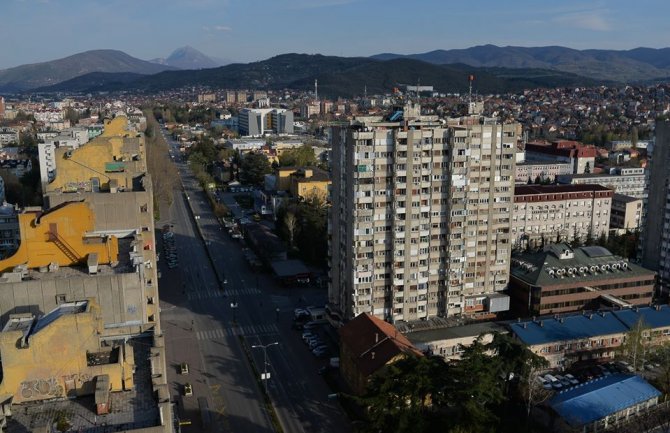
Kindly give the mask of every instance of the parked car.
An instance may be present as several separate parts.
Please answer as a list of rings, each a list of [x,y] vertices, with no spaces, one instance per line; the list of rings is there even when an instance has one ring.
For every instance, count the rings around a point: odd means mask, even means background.
[[[579,384],[579,380],[575,378],[575,376],[571,374],[566,374],[564,377],[569,381],[571,385],[575,385]]]
[[[538,375],[537,380],[541,385],[544,389],[552,389],[552,387],[551,383],[540,376],[539,377]]]
[[[544,375],[544,379],[548,381],[551,385],[553,389],[558,390],[562,389],[564,387],[563,386],[559,380],[555,377],[550,374]]]

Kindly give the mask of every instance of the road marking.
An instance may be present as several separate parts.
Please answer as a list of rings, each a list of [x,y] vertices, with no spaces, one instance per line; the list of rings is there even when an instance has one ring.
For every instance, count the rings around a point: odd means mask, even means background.
[[[247,325],[229,328],[217,328],[208,330],[198,331],[196,335],[197,340],[202,341],[209,340],[222,339],[226,337],[237,336],[257,336],[274,335],[279,333],[278,328],[276,324],[258,324],[254,325]]]

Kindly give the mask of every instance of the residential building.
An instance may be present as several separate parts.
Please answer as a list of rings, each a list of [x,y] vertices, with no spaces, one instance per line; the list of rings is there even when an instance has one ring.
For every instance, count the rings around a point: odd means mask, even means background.
[[[247,138],[245,139],[232,139],[226,140],[224,144],[224,148],[230,149],[244,153],[255,151],[260,151],[266,144],[264,140],[260,139],[251,139]]]
[[[559,432],[571,432],[578,431],[585,432],[616,431],[616,426],[621,423],[627,422],[636,417],[643,417],[658,404],[662,393],[647,382],[641,376],[616,373],[609,376],[598,378],[554,395],[546,404],[559,417],[551,426],[546,426],[549,430]]]
[[[216,94],[212,93],[209,93],[205,94],[199,94],[197,98],[198,102],[199,103],[216,102]]]
[[[516,173],[515,177],[516,183],[521,184],[534,183],[538,178],[542,181],[548,181],[552,182],[556,180],[557,176],[572,174],[573,170],[572,164],[568,162],[522,162],[516,164]]]
[[[241,136],[250,137],[260,137],[267,133],[286,134],[293,134],[293,112],[289,110],[276,108],[257,109],[245,108],[240,111],[238,118],[238,128]]]
[[[18,214],[16,208],[12,205],[4,202],[4,197],[0,206],[0,260],[4,259],[14,254],[18,248],[20,243],[20,233],[18,219]],[[0,177],[0,183],[4,187],[4,182]]]
[[[474,342],[478,340],[483,344],[487,344],[493,341],[495,333],[505,334],[509,332],[504,326],[491,322],[483,322],[466,325],[446,327],[431,329],[422,329],[405,333],[405,337],[419,350],[428,355],[435,356],[440,356],[448,360],[456,360],[460,359],[465,347],[471,346]]]
[[[329,198],[329,192],[331,181],[329,174],[325,171],[315,167],[305,167],[297,170],[290,175],[291,184],[290,189],[291,194],[294,198],[305,200],[315,198],[325,204]]]
[[[629,328],[610,311],[586,312],[580,314],[542,317],[514,322],[508,325],[512,334],[523,343],[534,353],[541,356],[547,360],[549,369],[566,368],[578,361],[611,359],[616,356],[618,348],[622,343]]]
[[[0,96],[0,119],[4,119],[5,115],[6,106],[4,97]]]
[[[499,124],[491,119],[472,117],[442,121],[435,116],[421,116],[418,104],[408,103],[403,107],[397,107],[389,118],[374,116],[356,118],[348,128],[333,128],[333,176],[330,233],[330,258],[331,267],[329,297],[331,313],[341,319],[348,319],[365,312],[389,320],[411,321],[433,316],[462,314],[490,315],[506,304],[497,300],[497,294],[507,288],[509,259],[511,251],[511,214],[514,180],[514,154],[520,130],[517,124]]]
[[[646,197],[646,190],[647,184],[645,170],[644,168],[625,168],[618,167],[610,169],[609,174],[588,174],[566,175],[560,175],[556,178],[559,184],[596,184],[604,186],[613,190],[617,193],[641,199]]]
[[[300,116],[304,119],[308,119],[313,116],[317,116],[321,114],[321,104],[317,101],[311,101],[306,103],[305,103],[300,106]]]
[[[514,203],[512,213],[512,241],[517,248],[536,248],[546,244],[572,240],[577,238],[585,241],[588,237],[597,238],[601,235],[608,235],[610,222],[611,203],[614,191],[599,185],[516,185],[514,192]]]
[[[641,242],[641,255],[642,265],[650,269],[657,270],[659,275],[661,289],[667,291],[670,287],[670,204],[670,138],[670,121],[656,121],[655,130],[655,144],[651,156],[648,189],[648,195],[644,215],[643,230]]]
[[[549,143],[543,142],[534,142],[525,144],[526,161],[545,162],[543,161],[570,163],[573,168],[572,173],[576,174],[589,173],[595,168],[596,147],[589,145],[584,145],[576,141],[562,140]]]
[[[17,177],[20,178],[32,170],[32,159],[25,157],[19,157],[16,159],[0,159],[0,169],[8,171],[12,173]]]
[[[11,395],[14,404],[47,399],[83,396],[95,393],[95,380],[107,375],[111,392],[133,389],[133,348],[127,344],[114,347],[105,347],[102,342],[104,331],[100,306],[92,299],[63,303],[41,317],[28,313],[11,315],[0,335],[0,352],[2,356],[3,379],[0,383],[0,396]],[[32,381],[43,381],[49,385],[43,388],[28,386]]]
[[[643,199],[615,193],[612,199],[610,226],[610,230],[615,230],[621,234],[631,231],[637,231],[641,226],[643,206]]]
[[[0,176],[0,203],[5,203],[6,201],[6,192],[4,179]]]
[[[236,96],[236,92],[234,91],[226,91],[225,94],[225,100],[227,104],[235,104],[237,101]]]
[[[424,356],[419,350],[391,324],[384,321],[368,313],[363,313],[339,328],[340,344],[340,372],[342,377],[356,395],[364,395],[369,379],[374,373],[404,357],[411,356]]]
[[[646,328],[647,346],[652,347],[667,343],[670,339],[670,305],[625,308],[609,311],[585,311],[579,314],[558,315],[535,317],[531,320],[520,320],[507,324],[513,336],[526,344],[531,351],[545,358],[549,363],[549,368],[567,368],[575,362],[589,360],[607,360],[615,357],[619,346],[625,341],[626,334],[641,321]]]
[[[7,127],[2,127],[0,130],[0,145],[1,147],[13,145],[18,145],[20,139],[19,135],[19,131],[13,128]]]
[[[598,246],[591,246],[572,249],[565,244],[555,244],[545,247],[543,251],[518,253],[512,256],[509,294],[512,300],[511,310],[518,316],[523,317],[598,308],[602,304],[621,306],[648,305],[652,299],[655,281],[655,273],[614,255],[605,248]]]

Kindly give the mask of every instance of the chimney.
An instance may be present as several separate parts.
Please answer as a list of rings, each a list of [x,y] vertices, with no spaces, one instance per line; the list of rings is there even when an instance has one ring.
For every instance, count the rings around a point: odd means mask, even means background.
[[[377,333],[375,333],[375,343],[376,345],[379,341],[379,334]]]
[[[371,352],[371,359],[374,360],[375,358],[375,352],[373,352],[375,351]]]

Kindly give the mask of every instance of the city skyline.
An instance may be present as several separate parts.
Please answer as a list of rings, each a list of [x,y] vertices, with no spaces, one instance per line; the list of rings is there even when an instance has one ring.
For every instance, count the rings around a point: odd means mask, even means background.
[[[345,56],[368,56],[385,52],[408,54],[443,49],[467,48],[485,44],[523,46],[542,46],[557,45],[578,49],[629,49],[641,46],[655,48],[670,46],[670,30],[663,30],[661,19],[670,9],[670,4],[658,1],[648,2],[655,13],[638,20],[632,19],[640,7],[622,1],[564,2],[559,6],[538,6],[528,0],[519,0],[511,4],[482,0],[462,6],[427,0],[412,8],[396,1],[366,0],[288,0],[245,2],[194,0],[188,2],[148,0],[140,3],[123,0],[108,2],[74,0],[66,3],[62,0],[10,0],[3,8],[5,22],[0,32],[2,53],[0,68],[9,68],[23,64],[43,62],[94,49],[117,49],[144,60],[166,56],[177,47],[190,45],[210,56],[245,63],[291,52]],[[393,37],[401,27],[413,29],[401,36]],[[411,9],[416,13],[399,12]],[[652,35],[648,28],[656,28]]]

